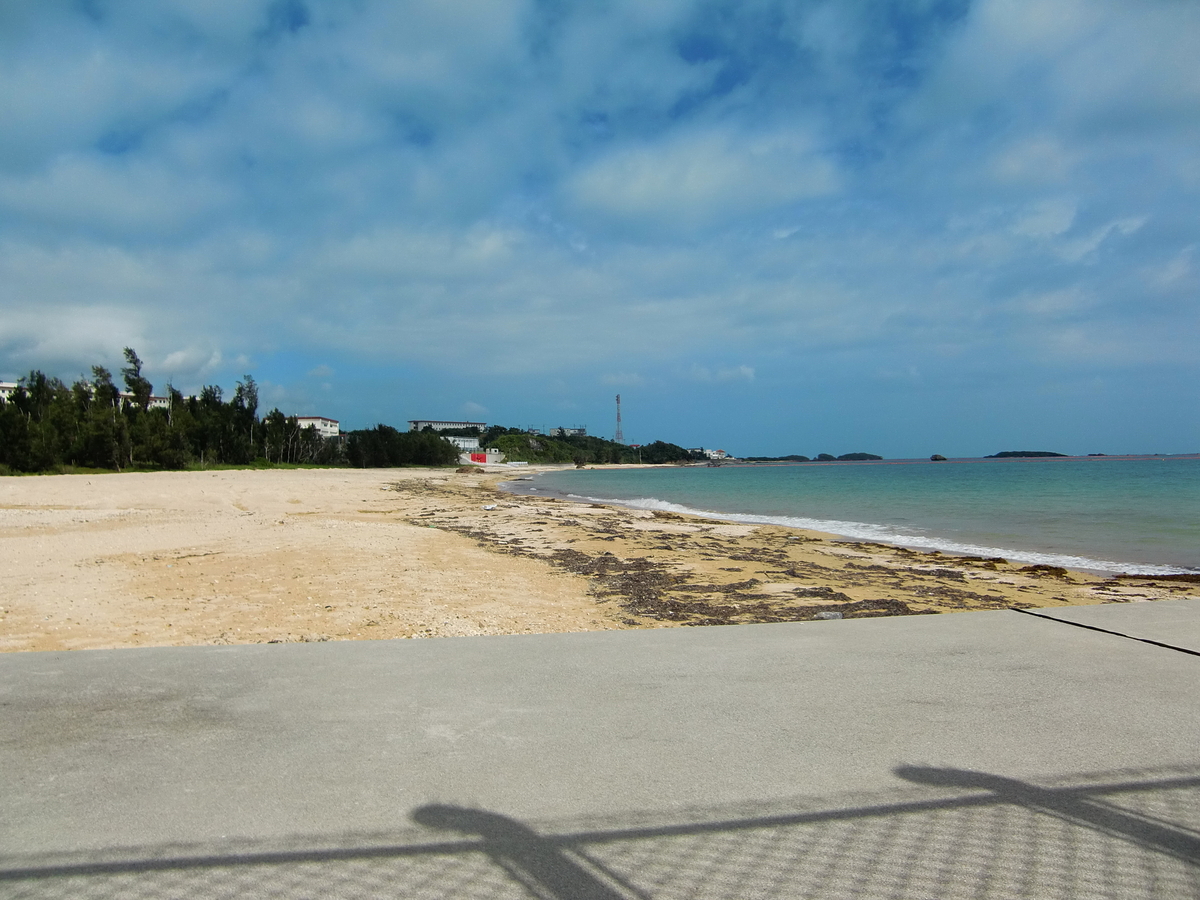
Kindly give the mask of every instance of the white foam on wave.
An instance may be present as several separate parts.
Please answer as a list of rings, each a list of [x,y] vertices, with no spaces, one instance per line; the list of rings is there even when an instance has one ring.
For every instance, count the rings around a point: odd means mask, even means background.
[[[649,510],[665,511],[736,523],[773,525],[824,532],[851,538],[961,555],[1005,558],[1012,561],[1107,573],[1149,575],[1191,574],[1197,571],[1181,567],[1094,559],[1081,556],[971,544],[890,526],[850,521],[812,519],[802,517],[728,513],[697,509],[653,498],[639,498],[622,500],[567,494],[570,499]]]

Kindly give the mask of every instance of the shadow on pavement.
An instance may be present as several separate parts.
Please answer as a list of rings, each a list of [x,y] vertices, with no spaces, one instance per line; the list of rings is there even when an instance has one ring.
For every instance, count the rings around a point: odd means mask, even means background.
[[[895,773],[910,781],[944,787],[971,788],[988,791],[995,800],[1045,814],[1079,826],[1127,840],[1147,850],[1167,854],[1192,865],[1200,865],[1200,835],[1197,831],[1122,810],[1099,799],[1101,793],[1110,794],[1139,789],[1140,785],[1113,785],[1103,792],[1074,789],[1045,789],[1014,779],[963,770],[913,767],[904,766],[897,769]],[[1174,787],[1196,789],[1200,781],[1194,777],[1158,783],[1159,790]]]
[[[1134,898],[1200,896],[1200,767],[1087,776],[1035,784],[990,773],[903,765],[894,771],[908,786],[889,793],[700,808],[671,814],[524,822],[492,811],[429,804],[410,813],[416,827],[386,835],[357,836],[319,846],[312,840],[272,844],[146,848],[101,854],[0,860],[0,896],[50,898],[342,897],[591,900],[658,898],[849,897],[872,898],[1012,896]]]

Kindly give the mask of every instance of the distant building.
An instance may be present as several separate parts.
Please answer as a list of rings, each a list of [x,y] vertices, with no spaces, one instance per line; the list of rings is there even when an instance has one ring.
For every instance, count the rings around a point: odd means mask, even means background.
[[[559,427],[550,429],[549,437],[587,436],[587,431],[586,426],[568,427]]]
[[[476,449],[470,452],[464,452],[460,454],[460,463],[482,465],[503,463],[505,458],[503,452],[495,448],[489,448],[485,450]]]
[[[442,420],[409,420],[410,431],[423,431],[427,427],[437,431],[474,429],[481,432],[486,429],[488,423],[482,422],[454,421]]]
[[[725,451],[720,449],[712,450],[706,449],[702,451],[706,457],[712,460],[721,460],[731,458]]]
[[[0,382],[0,399],[7,402],[15,394],[19,387],[19,383],[9,382]],[[148,409],[170,409],[170,397],[150,395]],[[137,402],[134,393],[122,390],[119,394],[120,399],[131,404]]]
[[[169,397],[150,395],[148,409],[170,409],[171,404]],[[136,404],[136,397],[132,392],[122,391],[119,394],[120,399],[131,404]]]
[[[340,436],[340,425],[338,420],[317,416],[296,416],[297,425],[302,429],[312,426],[322,438],[336,438]]]
[[[480,450],[479,437],[451,436],[447,435],[442,438],[455,445],[460,451],[472,452]]]

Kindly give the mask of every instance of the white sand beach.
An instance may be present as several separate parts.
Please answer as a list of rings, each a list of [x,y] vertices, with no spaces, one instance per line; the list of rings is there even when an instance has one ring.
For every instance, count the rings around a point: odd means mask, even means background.
[[[400,638],[569,631],[806,619],[826,608],[850,616],[1136,601],[1195,595],[1196,585],[1031,570],[1018,564],[924,553],[769,526],[734,525],[659,513],[512,495],[495,488],[509,473],[463,474],[448,470],[242,470],[0,478],[0,564],[5,574],[0,610],[0,651]]]

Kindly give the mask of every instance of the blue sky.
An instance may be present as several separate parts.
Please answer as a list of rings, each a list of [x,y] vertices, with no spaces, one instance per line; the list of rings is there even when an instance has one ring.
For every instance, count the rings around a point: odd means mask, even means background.
[[[266,406],[338,418],[349,428],[419,417],[459,417],[535,427],[578,424],[612,437],[615,393],[622,393],[627,441],[666,440],[756,454],[870,451],[893,457],[1046,449],[1072,453],[1200,451],[1200,4],[1183,0],[935,0],[524,2],[326,0],[7,0],[0,20],[0,379],[38,368],[72,381],[96,362],[119,368],[122,346],[136,347],[153,382],[187,391],[255,375]]]

